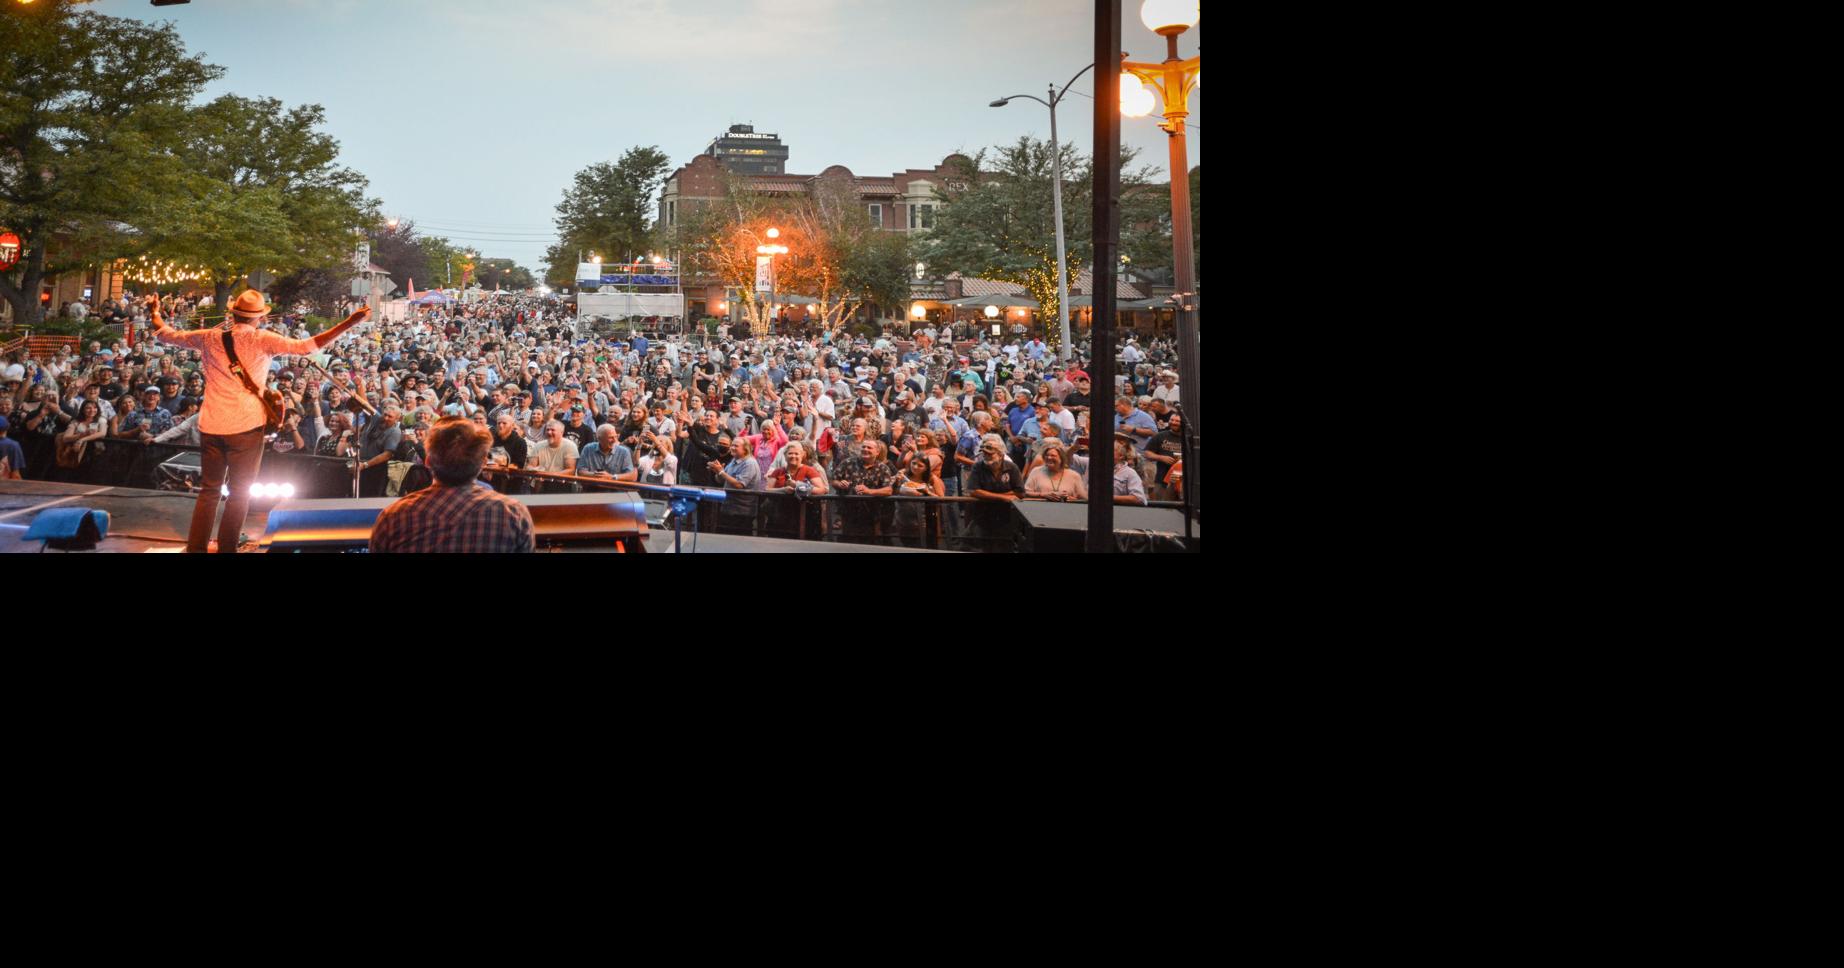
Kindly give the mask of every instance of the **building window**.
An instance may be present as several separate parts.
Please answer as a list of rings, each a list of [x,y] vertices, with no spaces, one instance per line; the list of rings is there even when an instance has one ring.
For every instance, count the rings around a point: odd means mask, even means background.
[[[882,204],[870,204],[868,208],[871,224],[880,228],[883,226]]]
[[[921,228],[926,229],[932,229],[934,226],[934,217],[935,205],[922,205],[920,208]]]
[[[667,202],[667,225],[676,225],[676,200],[672,200]]]

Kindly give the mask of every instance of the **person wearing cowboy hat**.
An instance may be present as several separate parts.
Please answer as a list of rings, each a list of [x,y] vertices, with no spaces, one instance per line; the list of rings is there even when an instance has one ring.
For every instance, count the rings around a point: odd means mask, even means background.
[[[227,331],[218,328],[182,331],[169,326],[163,318],[157,297],[149,296],[147,305],[157,341],[199,352],[207,378],[198,427],[201,450],[201,486],[189,529],[186,552],[205,553],[217,515],[221,487],[228,481],[229,494],[217,532],[219,553],[235,553],[250,497],[249,490],[260,469],[267,416],[261,399],[249,391],[233,368],[225,346]],[[259,291],[247,290],[230,303],[228,341],[235,347],[238,368],[255,382],[266,379],[276,355],[305,355],[319,351],[368,316],[369,310],[362,306],[339,324],[313,338],[295,339],[257,327],[272,309]]]

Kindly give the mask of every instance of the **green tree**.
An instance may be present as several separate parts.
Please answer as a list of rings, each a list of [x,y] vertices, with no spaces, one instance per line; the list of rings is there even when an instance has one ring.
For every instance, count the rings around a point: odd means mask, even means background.
[[[485,289],[503,288],[509,290],[522,290],[534,288],[537,284],[531,272],[510,259],[487,258],[480,260],[477,277],[481,286]]]
[[[418,246],[425,252],[430,274],[424,289],[449,288],[457,284],[461,272],[460,268],[466,261],[466,251],[450,243],[445,237],[424,236],[417,240]]]
[[[818,300],[820,326],[834,331],[869,303],[901,313],[910,293],[910,263],[908,237],[872,225],[851,181],[821,179],[806,196],[784,205],[781,218],[795,230],[792,239],[783,238],[790,250],[777,270],[782,291],[811,295]]]
[[[371,245],[371,260],[387,271],[393,281],[407,292],[413,282],[425,289],[439,286],[441,281],[412,219],[401,219],[395,225],[385,224],[377,225],[368,232]]]
[[[1045,320],[1056,318],[1058,307],[1051,143],[1026,137],[1014,144],[980,152],[948,182],[956,188],[936,190],[944,205],[936,215],[935,226],[916,242],[918,256],[937,274],[954,272],[1021,285],[1042,306]],[[1170,264],[1168,197],[1149,183],[1147,171],[1131,169],[1134,152],[1122,147],[1120,220],[1124,248],[1137,268]],[[1067,279],[1073,284],[1092,257],[1092,160],[1068,144],[1061,146]],[[1159,245],[1161,225],[1166,243]]]
[[[145,233],[159,230],[178,214],[166,204],[170,193],[187,175],[174,151],[184,140],[183,116],[187,102],[223,70],[188,54],[174,27],[78,11],[72,0],[46,0],[29,6],[8,2],[0,16],[0,188],[0,223],[22,237],[22,260],[15,273],[0,274],[0,291],[20,325],[35,325],[43,319],[38,297],[42,281],[98,258],[113,258],[142,252]]]
[[[318,315],[333,316],[338,312],[340,303],[350,295],[349,283],[352,273],[342,268],[338,270],[326,269],[303,269],[276,279],[267,294],[275,306],[291,311],[296,304],[306,302]]]
[[[349,264],[359,228],[377,222],[376,203],[364,198],[365,177],[337,164],[339,142],[320,130],[325,112],[318,104],[285,109],[279,100],[225,95],[189,112],[189,141],[180,154],[191,171],[183,190],[169,202],[185,216],[180,223],[152,236],[150,249],[161,256],[210,268],[218,305],[222,306],[241,278],[256,268],[283,275],[302,269],[335,269]]]
[[[649,250],[656,195],[671,165],[668,156],[656,146],[631,148],[614,162],[600,162],[579,171],[555,210],[559,241],[547,251],[546,279],[554,285],[573,286],[578,254],[596,253],[611,262],[645,255]]]

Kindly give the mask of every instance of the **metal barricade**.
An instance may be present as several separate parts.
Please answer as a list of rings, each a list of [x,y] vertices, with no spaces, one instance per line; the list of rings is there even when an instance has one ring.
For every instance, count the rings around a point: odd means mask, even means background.
[[[80,484],[188,492],[197,490],[197,457],[187,460],[185,455],[197,455],[201,449],[196,445],[107,439],[94,445],[80,468],[53,477]],[[294,452],[266,452],[263,457],[259,478],[266,483],[291,483],[298,498],[336,498],[353,496],[351,460]]]

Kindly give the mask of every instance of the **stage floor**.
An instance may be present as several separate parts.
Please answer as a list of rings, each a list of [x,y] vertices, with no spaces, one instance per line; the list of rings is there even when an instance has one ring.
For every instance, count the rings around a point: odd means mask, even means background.
[[[32,481],[0,481],[0,553],[39,553],[41,543],[20,540],[39,512],[62,507],[86,507],[107,511],[111,518],[109,536],[94,550],[100,553],[181,553],[195,500],[193,495],[158,491]],[[702,554],[773,553],[825,554],[848,553],[909,554],[936,553],[913,549],[709,534],[697,538],[696,552]],[[256,553],[267,525],[267,512],[277,501],[253,502],[241,532],[249,539],[241,550]],[[647,553],[673,554],[673,532],[654,521],[647,539]],[[693,537],[688,531],[684,538],[685,553],[693,553]],[[559,549],[566,552],[606,553],[600,549]],[[649,506],[650,519],[656,509]]]
[[[0,481],[0,553],[38,553],[41,543],[20,540],[40,511],[61,507],[88,507],[107,511],[111,518],[109,535],[94,551],[108,553],[183,552],[183,548],[195,499],[192,495],[160,491],[33,481]],[[252,505],[241,532],[252,542],[243,548],[254,551],[266,526],[266,511],[273,502]]]

